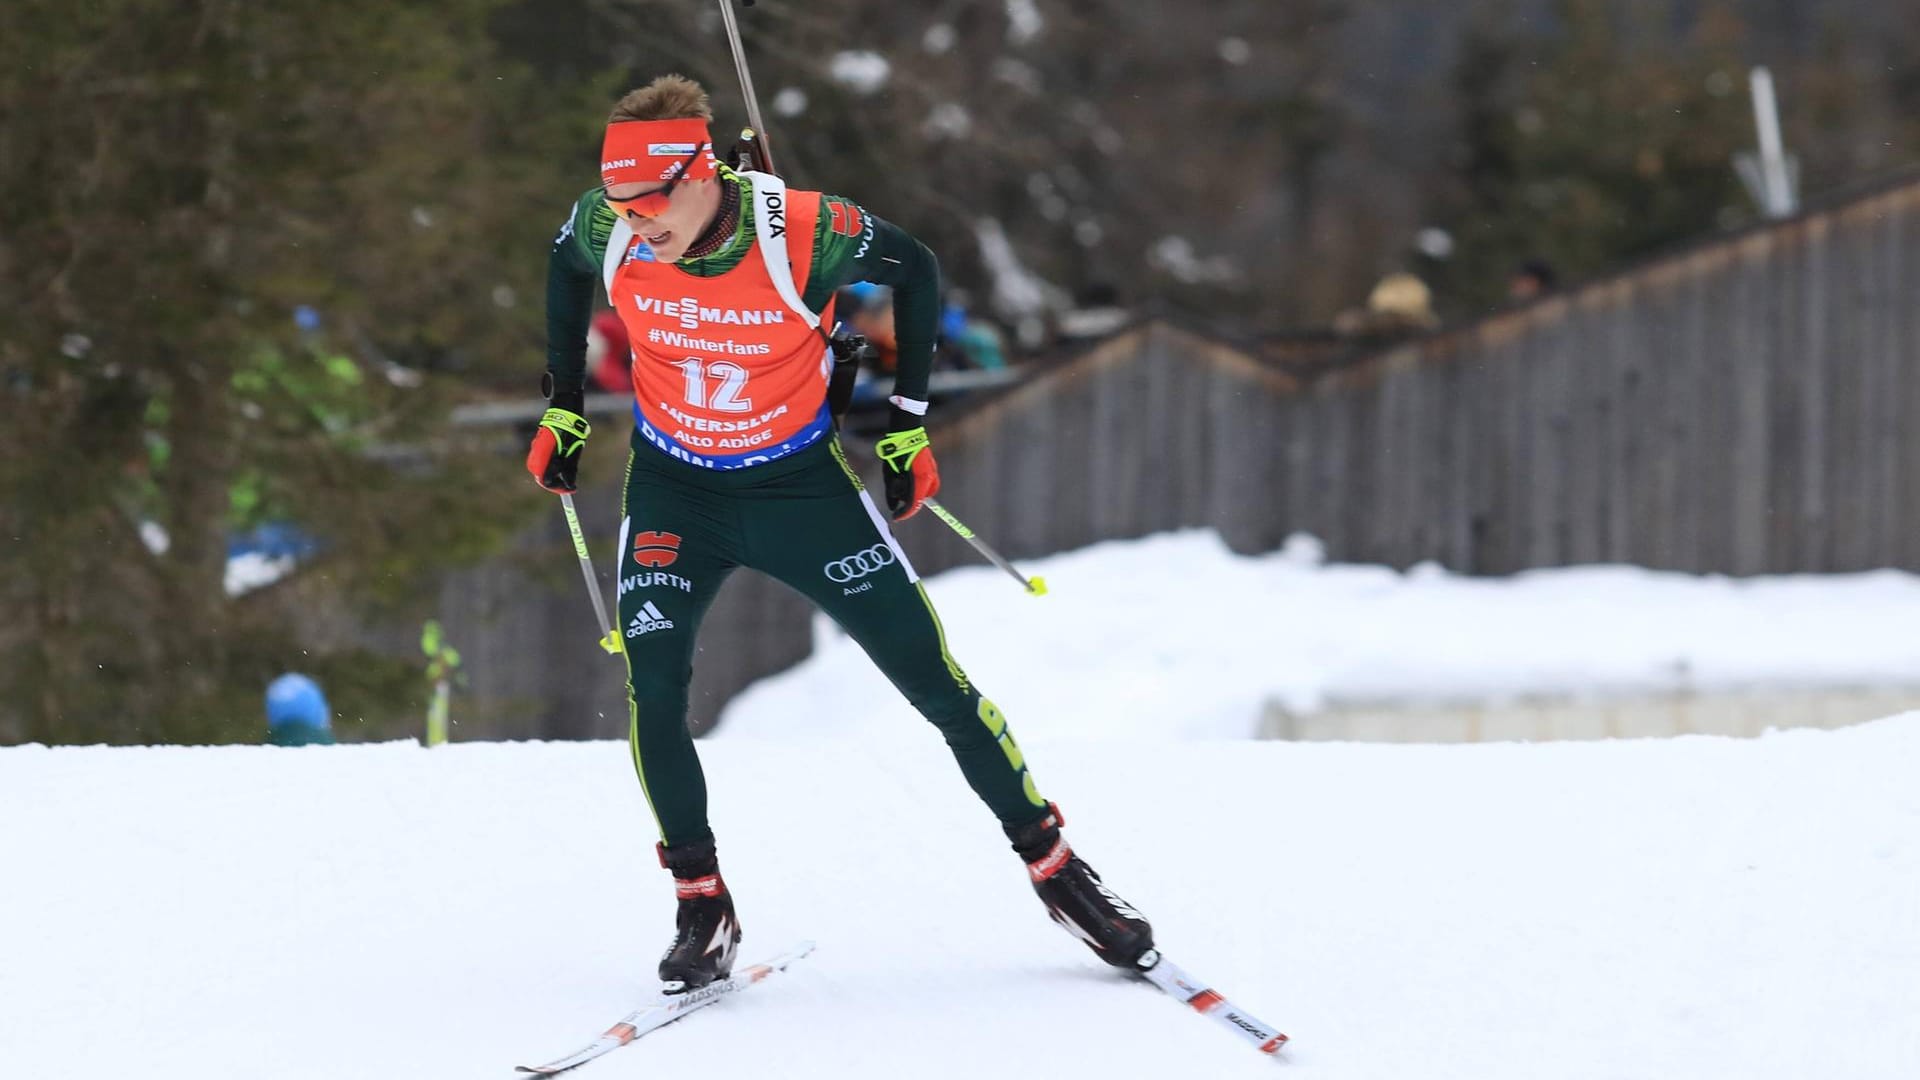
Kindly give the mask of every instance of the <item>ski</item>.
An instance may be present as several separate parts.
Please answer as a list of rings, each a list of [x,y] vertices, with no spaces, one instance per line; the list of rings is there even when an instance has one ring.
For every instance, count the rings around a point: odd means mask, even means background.
[[[1194,978],[1155,950],[1149,950],[1139,961],[1140,974],[1161,991],[1222,1024],[1266,1054],[1276,1054],[1288,1041],[1288,1036],[1244,1011],[1202,981]]]
[[[551,1076],[571,1070],[734,993],[748,988],[810,953],[815,946],[811,941],[803,944],[770,960],[752,965],[700,989],[681,994],[664,995],[623,1017],[592,1043],[568,1055],[539,1066],[518,1065],[516,1072],[541,1076]]]

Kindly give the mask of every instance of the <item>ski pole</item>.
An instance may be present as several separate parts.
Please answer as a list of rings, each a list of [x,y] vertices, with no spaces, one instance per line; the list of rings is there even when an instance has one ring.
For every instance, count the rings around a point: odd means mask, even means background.
[[[611,655],[618,655],[622,650],[619,638],[609,619],[596,578],[571,494],[562,493],[560,497],[573,542],[596,614],[598,626],[607,626],[606,634],[599,641],[600,646]]]
[[[1037,596],[1046,595],[1047,589],[1044,578],[1037,575],[1031,578],[1024,576],[992,548],[976,536],[974,532],[933,498],[923,499],[923,504],[986,558],[1021,584],[1028,593]]]
[[[761,163],[767,173],[774,173],[770,147],[761,117],[734,11],[732,0],[718,0],[746,105],[750,127],[755,134]],[[754,0],[742,0],[743,6],[752,7]]]

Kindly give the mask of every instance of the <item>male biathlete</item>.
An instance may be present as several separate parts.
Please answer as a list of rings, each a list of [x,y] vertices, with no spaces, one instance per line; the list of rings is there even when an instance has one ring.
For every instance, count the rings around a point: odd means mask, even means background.
[[[585,341],[596,287],[604,289],[632,339],[635,411],[619,545],[618,616],[628,667],[631,754],[662,839],[656,847],[677,888],[677,933],[657,969],[668,993],[691,991],[729,974],[741,934],[732,898],[719,872],[703,774],[685,719],[696,630],[725,576],[737,566],[753,567],[797,589],[837,620],[912,704],[942,732],[970,786],[999,819],[1052,917],[1112,965],[1130,968],[1152,945],[1150,924],[1107,888],[1061,837],[1059,811],[1040,795],[1004,718],[947,652],[940,624],[914,570],[840,449],[827,401],[834,290],[859,279],[893,286],[899,355],[888,433],[878,442],[888,511],[896,521],[912,516],[940,485],[923,422],[940,297],[936,257],[915,238],[841,197],[788,189],[776,175],[725,168],[713,152],[707,94],[692,80],[669,74],[619,100],[602,142],[601,185],[580,197],[550,251],[546,410],[526,467],[549,492],[572,493],[589,425],[582,415]]]

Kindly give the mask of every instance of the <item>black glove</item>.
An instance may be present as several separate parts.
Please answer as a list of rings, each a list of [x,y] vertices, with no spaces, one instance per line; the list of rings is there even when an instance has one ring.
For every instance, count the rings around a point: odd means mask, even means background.
[[[551,389],[551,374],[546,377],[550,391],[549,405],[533,438],[526,462],[527,469],[543,488],[554,493],[571,493],[577,489],[577,474],[582,450],[590,433],[590,425],[584,417],[584,391],[578,388],[567,390]]]
[[[882,462],[883,485],[889,513],[894,520],[905,520],[918,511],[925,501],[938,493],[940,485],[938,470],[921,418],[896,406],[891,410],[888,433],[876,444],[876,451]]]

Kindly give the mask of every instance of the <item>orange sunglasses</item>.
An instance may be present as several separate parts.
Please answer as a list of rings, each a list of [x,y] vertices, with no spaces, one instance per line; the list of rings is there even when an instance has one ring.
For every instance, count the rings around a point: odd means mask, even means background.
[[[708,145],[706,142],[700,142],[671,178],[660,188],[625,198],[617,198],[609,194],[606,199],[622,217],[633,214],[649,218],[657,217],[668,209],[672,192],[677,185],[690,171]]]

